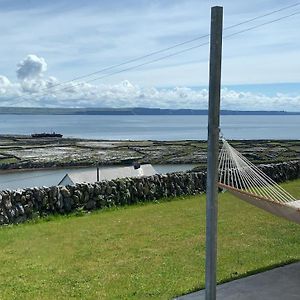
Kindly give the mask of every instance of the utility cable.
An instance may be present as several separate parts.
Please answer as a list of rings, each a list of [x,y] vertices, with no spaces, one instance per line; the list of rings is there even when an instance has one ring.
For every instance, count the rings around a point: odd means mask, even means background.
[[[41,90],[49,91],[56,87],[64,85],[78,80],[96,75],[122,66],[128,64],[150,57],[179,47],[208,37],[210,36],[210,34],[206,34],[201,36],[188,40],[182,42],[144,55],[116,64],[103,68],[97,71],[76,77],[70,80],[55,84],[50,87],[46,87]],[[268,16],[293,8],[300,5],[300,2],[283,7],[281,8],[255,17],[229,26],[224,28],[224,31],[243,25]],[[231,37],[239,33],[248,31],[252,29],[259,27],[263,25],[257,25],[250,28],[232,34]],[[196,48],[201,47],[199,45],[197,46],[189,48],[191,50]],[[182,52],[178,51],[178,54],[183,53],[190,50],[184,50]],[[289,17],[290,16],[285,16],[277,20]],[[162,60],[161,59],[153,60],[153,62]],[[272,23],[278,21],[276,20],[270,22]],[[171,56],[168,55],[167,54],[166,58]],[[266,24],[270,24],[267,21]],[[138,66],[145,65],[142,64]],[[113,73],[108,73],[111,74]],[[101,78],[103,77],[98,77]],[[21,97],[23,96],[18,96]]]
[[[136,65],[123,69],[106,74],[102,76],[91,79],[92,80],[85,81],[85,83],[88,83],[103,79],[121,73],[135,69],[140,67],[160,61],[189,51],[196,49],[209,44],[209,42],[204,42],[206,43],[199,44],[176,52],[163,56],[156,59],[145,62],[141,64]],[[266,22],[247,28],[225,36],[224,35],[223,39],[227,39],[239,34],[256,29],[263,26],[274,23],[293,16],[300,14],[300,11],[287,15],[267,22]],[[70,88],[71,87],[66,87],[61,89],[55,90],[53,90],[53,92],[57,92],[63,91]],[[80,85],[83,83],[78,83],[74,85],[73,84],[72,88]]]
[[[144,62],[144,63],[133,66],[107,74],[103,75],[104,76],[94,78],[85,82],[92,82],[98,80],[118,74],[124,72],[138,68],[142,66],[157,62],[165,59],[171,57],[178,55],[209,44],[209,42],[207,42],[198,45],[181,50],[164,56],[150,61]],[[224,36],[223,40],[224,39],[230,38],[233,36],[249,31],[253,30],[266,25],[274,23],[293,16],[300,14],[300,11],[287,15],[283,16],[279,18],[250,27],[231,34]],[[21,178],[15,180],[11,180],[0,183],[0,184],[5,183],[7,183],[20,180],[25,180],[37,177],[48,176],[54,174],[52,173],[47,173],[47,174],[32,176]],[[250,21],[246,21],[235,25],[237,26],[242,24],[246,24],[244,23]],[[171,49],[176,47],[178,46],[172,46],[168,48]],[[183,45],[187,43],[188,42],[184,42],[180,44]],[[56,91],[61,91],[65,89],[60,89],[62,90],[53,90]],[[296,4],[292,6],[300,5],[300,3]],[[257,19],[259,18],[257,17],[252,19],[252,20]],[[282,8],[281,10],[277,10],[276,12],[283,10]],[[271,14],[270,12],[269,14],[265,14],[266,16]],[[233,29],[233,26],[229,27]],[[149,55],[146,56],[150,56],[150,53]],[[158,51],[155,52],[158,53]]]
[[[206,34],[201,36],[200,36],[165,48],[137,57],[133,59],[128,60],[118,64],[113,65],[106,67],[94,72],[79,76],[67,81],[58,84],[50,87],[51,88],[53,88],[57,86],[66,84],[78,80],[98,74],[124,65],[144,59],[154,55],[156,55],[173,49],[193,42],[206,38],[210,36],[210,34]],[[300,5],[300,2],[287,6],[281,8],[270,12],[265,14],[260,15],[256,17],[235,24],[224,28],[224,30],[228,30],[237,27],[254,21],[277,13],[286,10]]]

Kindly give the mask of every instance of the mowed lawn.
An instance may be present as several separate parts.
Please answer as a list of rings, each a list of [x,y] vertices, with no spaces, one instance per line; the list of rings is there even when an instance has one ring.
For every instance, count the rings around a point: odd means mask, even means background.
[[[201,196],[183,197],[156,204],[152,203],[88,214],[83,216],[57,217],[52,220],[0,228],[0,299],[167,299],[204,287],[205,245],[205,195]],[[224,193],[220,194],[219,217],[218,282],[243,276],[257,270],[300,259],[300,229],[299,225],[277,218]],[[282,185],[300,199],[300,180]]]

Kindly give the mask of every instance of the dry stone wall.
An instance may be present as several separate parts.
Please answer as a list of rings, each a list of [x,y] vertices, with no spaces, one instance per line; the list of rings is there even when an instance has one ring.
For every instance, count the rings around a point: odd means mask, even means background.
[[[188,172],[186,173],[175,173],[138,178],[126,178],[109,181],[103,181],[92,184],[79,184],[71,186],[58,186],[35,188],[31,188],[13,191],[7,190],[0,192],[0,225],[9,224],[20,223],[37,216],[43,216],[51,214],[66,214],[74,211],[83,209],[87,211],[109,207],[127,205],[133,204],[139,202],[145,202],[154,201],[166,197],[173,197],[181,195],[189,195],[204,192],[206,185],[206,172]],[[260,165],[261,169],[276,181],[279,182],[295,179],[300,177],[300,161],[294,161],[285,163],[266,165]]]
[[[259,165],[259,168],[266,174],[276,182],[279,183],[295,179],[300,178],[300,161],[289,161],[291,162],[287,162],[272,164],[265,164]]]

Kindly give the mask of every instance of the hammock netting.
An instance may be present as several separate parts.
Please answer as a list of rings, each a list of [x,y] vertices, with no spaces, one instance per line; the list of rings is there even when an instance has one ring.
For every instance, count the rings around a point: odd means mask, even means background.
[[[243,200],[258,207],[278,216],[282,217],[295,222],[300,223],[300,200],[298,200],[286,191],[278,184],[264,173],[256,166],[235,149],[224,139],[222,139],[223,145],[219,155],[219,187],[228,191]]]

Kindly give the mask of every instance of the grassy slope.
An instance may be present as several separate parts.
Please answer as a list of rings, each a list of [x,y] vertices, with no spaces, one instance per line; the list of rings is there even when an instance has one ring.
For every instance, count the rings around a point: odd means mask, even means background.
[[[195,196],[175,201],[153,204],[91,214],[80,217],[59,217],[49,222],[40,222],[36,224],[28,224],[0,229],[0,280],[1,299],[167,299],[204,286],[204,279],[205,196]],[[226,194],[220,196],[218,282],[238,277],[254,270],[300,258],[299,250],[300,240],[299,226],[265,213]],[[300,197],[300,180],[284,185],[295,195]]]

